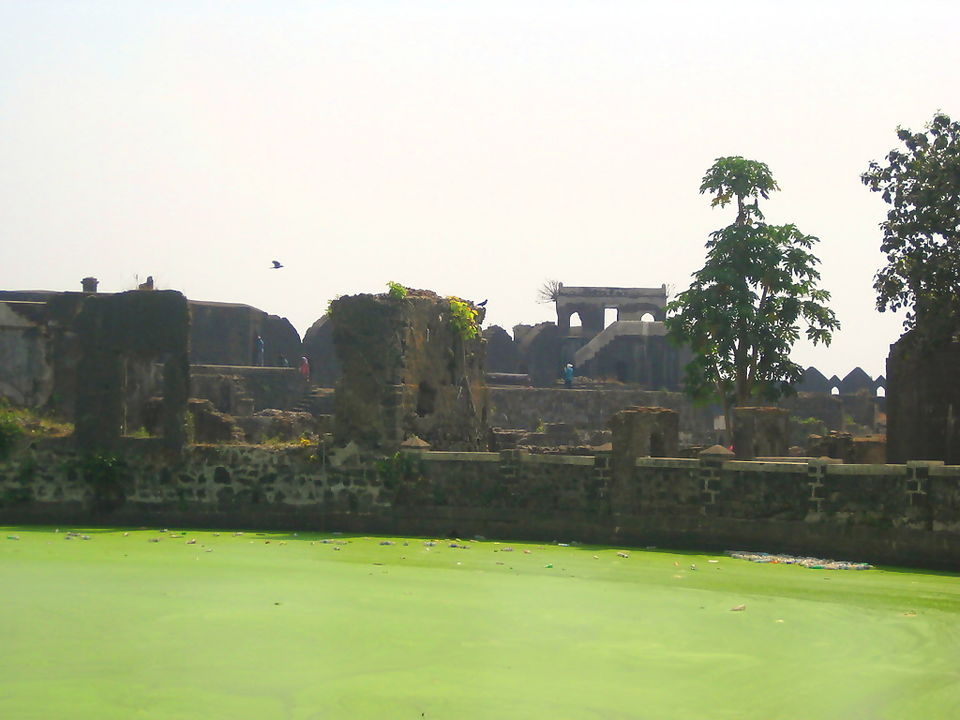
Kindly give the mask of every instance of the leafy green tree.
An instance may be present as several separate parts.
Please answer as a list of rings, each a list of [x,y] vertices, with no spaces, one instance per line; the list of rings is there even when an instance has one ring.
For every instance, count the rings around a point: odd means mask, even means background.
[[[951,339],[960,324],[960,124],[942,113],[936,113],[923,132],[915,133],[907,129],[897,128],[897,136],[904,146],[890,151],[883,166],[873,161],[860,179],[872,191],[881,193],[882,199],[891,206],[881,227],[883,234],[881,249],[886,255],[887,265],[874,276],[878,311],[907,309],[904,325],[906,330],[918,329],[918,338],[926,342],[938,343]]]
[[[719,402],[723,407],[728,429],[732,428],[731,408],[755,398],[774,400],[790,391],[790,384],[799,380],[803,369],[788,356],[804,325],[806,336],[814,343],[829,344],[840,324],[826,304],[831,294],[819,288],[818,258],[809,251],[818,239],[800,232],[794,225],[772,225],[765,223],[758,201],[779,189],[766,164],[738,157],[719,157],[704,177],[699,192],[713,194],[712,205],[723,207],[736,200],[737,216],[734,223],[712,233],[706,245],[707,253],[704,266],[693,275],[693,282],[668,305],[667,327],[671,338],[690,346],[694,357],[685,370],[685,389],[695,400]]]

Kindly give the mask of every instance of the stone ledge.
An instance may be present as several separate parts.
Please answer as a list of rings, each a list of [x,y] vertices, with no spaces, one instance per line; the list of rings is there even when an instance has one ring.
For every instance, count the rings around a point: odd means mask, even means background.
[[[934,465],[929,467],[929,476],[934,477],[934,476],[943,477],[960,477],[960,465]]]
[[[501,461],[500,453],[492,452],[422,451],[416,456],[425,461],[447,461],[470,462],[491,462],[496,463]]]
[[[838,464],[826,466],[826,475],[874,476],[872,477],[889,476],[907,476],[907,467],[904,465],[882,465],[860,464]]]
[[[735,460],[731,460],[722,463],[722,470],[727,470],[751,472],[770,472],[794,474],[807,474],[807,465],[790,462],[770,462]]]
[[[686,469],[698,469],[701,465],[700,460],[687,458],[664,458],[640,457],[635,460],[636,467],[656,467]]]
[[[557,455],[529,454],[521,457],[521,462],[537,464],[548,464],[567,465],[588,466],[592,467],[596,464],[593,456]]]

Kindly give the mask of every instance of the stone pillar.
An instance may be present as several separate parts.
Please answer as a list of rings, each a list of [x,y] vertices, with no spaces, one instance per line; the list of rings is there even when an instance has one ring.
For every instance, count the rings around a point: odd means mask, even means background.
[[[700,463],[700,476],[703,482],[701,493],[701,512],[705,515],[713,512],[721,489],[720,477],[723,463],[734,458],[734,453],[721,445],[715,445],[701,451],[698,456]]]
[[[737,460],[751,460],[757,457],[783,457],[788,454],[789,440],[789,410],[773,407],[737,407],[733,409],[734,436],[734,444]]]
[[[97,278],[90,276],[91,277],[86,277],[81,280],[82,288],[83,293],[97,293],[98,289],[98,284],[99,282]]]
[[[615,413],[608,423],[612,431],[611,480],[611,511],[616,514],[622,507],[636,507],[635,487],[632,481],[637,457],[677,457],[679,441],[679,425],[678,414],[673,410],[657,407],[632,407]]]
[[[633,461],[638,457],[676,457],[679,449],[679,416],[674,410],[658,407],[631,407],[616,413],[609,422],[613,435],[613,448],[614,456],[629,456]]]

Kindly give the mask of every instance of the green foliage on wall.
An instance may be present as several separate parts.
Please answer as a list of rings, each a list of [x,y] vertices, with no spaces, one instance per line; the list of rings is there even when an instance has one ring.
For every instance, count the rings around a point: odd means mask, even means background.
[[[472,307],[469,303],[459,298],[451,296],[447,298],[451,312],[450,322],[453,329],[462,339],[467,340],[475,338],[479,335],[479,329],[477,319],[478,315],[478,311]]]
[[[402,299],[406,297],[408,293],[408,289],[399,283],[392,281],[388,281],[387,285],[388,289],[388,296],[395,299]]]

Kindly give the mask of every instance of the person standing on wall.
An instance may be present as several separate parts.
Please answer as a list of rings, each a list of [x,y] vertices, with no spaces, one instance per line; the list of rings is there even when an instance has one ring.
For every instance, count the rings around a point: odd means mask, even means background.
[[[574,366],[569,362],[565,367],[563,371],[563,375],[564,383],[566,388],[572,388],[574,376]]]
[[[255,361],[256,365],[261,367],[264,366],[265,343],[262,337],[258,333],[255,340]]]
[[[300,373],[304,380],[309,382],[310,378],[310,366],[308,358],[306,356],[302,356],[300,360],[300,364],[299,369]]]

